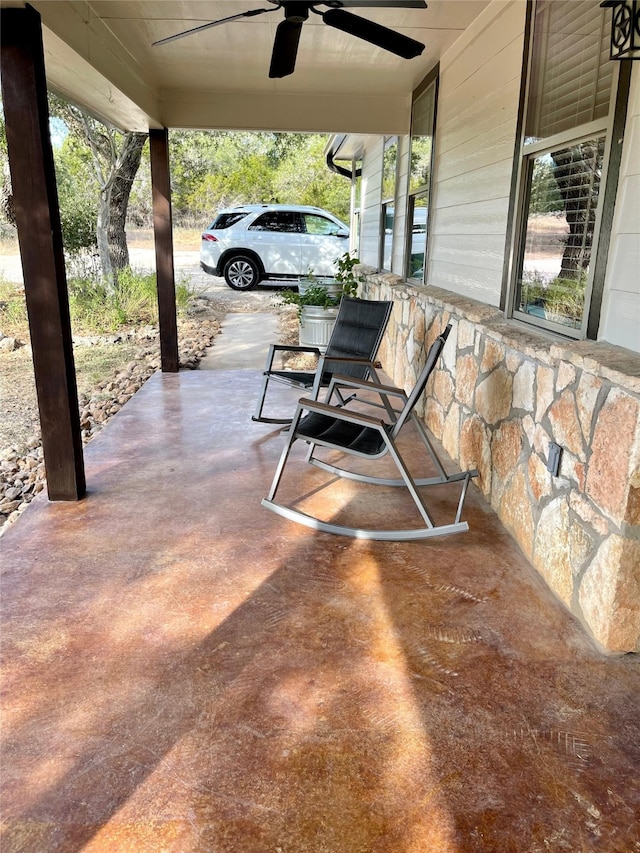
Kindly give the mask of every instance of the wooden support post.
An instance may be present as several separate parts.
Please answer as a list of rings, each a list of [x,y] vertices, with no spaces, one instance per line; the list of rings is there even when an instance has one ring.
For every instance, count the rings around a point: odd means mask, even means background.
[[[156,260],[161,358],[161,368],[163,372],[177,372],[179,368],[175,285],[173,255],[172,222],[168,139],[168,129],[151,129],[149,133]]]
[[[26,8],[1,8],[0,25],[2,68],[2,90],[8,151],[23,272],[46,471],[48,496],[50,500],[77,500],[85,494],[85,477],[61,227],[50,134],[41,22],[39,13],[27,4]]]

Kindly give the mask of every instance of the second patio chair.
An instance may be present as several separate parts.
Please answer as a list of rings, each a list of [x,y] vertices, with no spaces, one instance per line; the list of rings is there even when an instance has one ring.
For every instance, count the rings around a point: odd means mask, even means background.
[[[262,414],[270,382],[275,381],[309,392],[312,399],[317,399],[320,388],[328,386],[334,373],[338,373],[362,380],[372,377],[377,380],[374,361],[388,322],[393,305],[392,301],[377,301],[343,297],[332,333],[325,353],[321,354],[319,348],[272,344],[269,349],[259,398],[253,420],[273,424],[290,424],[291,418],[272,418]],[[313,354],[319,357],[316,369],[309,371],[280,370],[273,367],[276,354],[284,351]]]
[[[375,383],[367,383],[336,375],[330,383],[327,403],[301,398],[296,410],[268,497],[262,500],[262,505],[288,519],[321,531],[365,539],[396,540],[420,539],[469,530],[467,522],[460,520],[470,479],[478,474],[477,470],[447,474],[429,438],[425,427],[413,410],[438,360],[450,330],[449,325],[430,347],[425,365],[414,388],[408,396],[400,389]],[[410,529],[370,529],[350,527],[321,520],[296,509],[275,502],[275,496],[292,446],[298,438],[311,444],[306,461],[334,475],[362,483],[386,486],[406,486],[422,519],[421,527]],[[387,409],[389,396],[398,398],[405,403],[390,423],[341,405],[330,405],[332,394],[339,388],[343,393],[364,390],[373,391],[379,396],[382,406]],[[401,478],[381,477],[352,471],[324,461],[313,456],[317,447],[341,451],[348,455],[377,460],[388,454],[396,464]],[[437,476],[428,478],[413,478],[398,446],[397,439],[402,429],[409,421],[413,422],[423,443],[437,471]],[[435,524],[419,491],[419,487],[445,484],[461,480],[462,485],[454,521],[448,524]]]

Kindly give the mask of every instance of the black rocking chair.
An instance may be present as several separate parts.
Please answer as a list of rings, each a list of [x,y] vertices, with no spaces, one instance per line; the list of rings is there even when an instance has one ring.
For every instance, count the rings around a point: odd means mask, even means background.
[[[468,523],[460,519],[470,479],[478,474],[476,469],[448,475],[438,457],[422,422],[413,410],[438,360],[450,330],[449,325],[430,347],[425,365],[409,397],[401,389],[370,382],[365,382],[338,375],[331,380],[326,403],[303,398],[299,401],[268,497],[262,500],[262,505],[286,518],[321,531],[365,539],[392,540],[410,540],[468,531]],[[298,510],[276,503],[274,499],[292,446],[298,438],[310,444],[306,461],[332,474],[358,482],[388,486],[405,486],[411,495],[423,522],[420,528],[387,530],[354,528],[323,521]],[[342,451],[353,456],[375,459],[390,455],[399,470],[400,478],[385,478],[352,472],[314,457],[316,446]],[[438,472],[437,476],[428,478],[412,478],[395,440],[409,419],[413,422]],[[450,483],[456,481],[463,481],[454,522],[447,524],[435,525],[419,492],[418,487]],[[341,403],[337,406],[330,404],[333,392],[339,390],[343,391],[367,390],[376,392],[384,409],[390,410],[389,397],[400,398],[404,403],[403,408],[395,413],[391,423],[351,409]]]
[[[311,392],[311,399],[317,399],[320,388],[328,386],[334,373],[339,372],[355,379],[365,380],[371,377],[377,380],[374,361],[390,316],[393,305],[392,301],[377,301],[343,297],[333,330],[325,353],[321,354],[319,348],[274,344],[269,348],[259,400],[252,420],[275,424],[290,424],[291,418],[271,418],[262,414],[270,381],[277,381],[298,389]],[[276,353],[284,351],[303,352],[317,355],[319,359],[315,371],[276,370],[273,365]]]

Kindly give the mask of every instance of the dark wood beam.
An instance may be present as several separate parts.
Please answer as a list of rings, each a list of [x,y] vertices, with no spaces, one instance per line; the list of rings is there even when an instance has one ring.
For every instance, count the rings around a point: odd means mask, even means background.
[[[149,133],[156,263],[159,315],[159,326],[161,353],[161,368],[163,372],[177,372],[179,368],[175,287],[173,255],[173,241],[168,138],[168,129],[151,129]]]
[[[24,8],[1,8],[0,13],[0,37],[2,68],[2,91],[8,151],[24,280],[49,499],[54,500],[77,500],[85,494],[85,477],[61,227],[50,134],[41,22],[39,13],[28,5]]]

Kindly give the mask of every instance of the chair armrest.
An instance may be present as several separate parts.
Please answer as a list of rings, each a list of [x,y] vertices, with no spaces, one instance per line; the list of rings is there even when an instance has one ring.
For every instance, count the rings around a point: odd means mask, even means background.
[[[365,357],[349,356],[332,356],[322,355],[321,359],[323,363],[330,362],[337,362],[361,364],[376,366],[376,363]]]
[[[339,420],[377,428],[384,428],[385,423],[382,419],[369,416],[353,410],[349,410],[343,407],[337,407],[307,398],[301,398],[298,403],[299,409],[304,409],[308,411],[329,416]]]
[[[334,374],[330,386],[329,391],[331,392],[334,386],[349,387],[357,389],[374,391],[378,393],[405,398],[407,397],[406,392],[402,389],[395,386],[389,386],[379,383],[363,380],[355,379],[346,375],[338,374]]]

